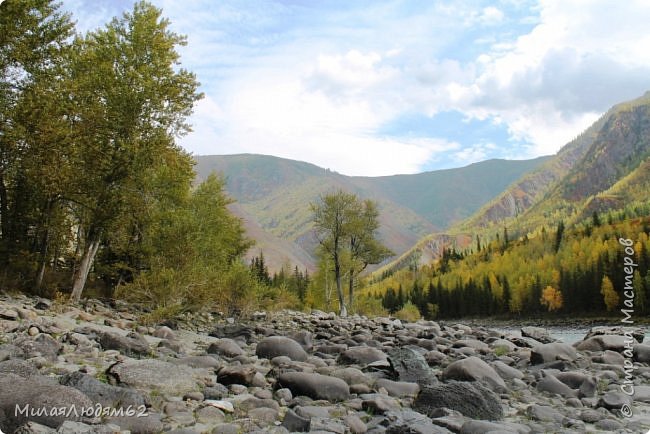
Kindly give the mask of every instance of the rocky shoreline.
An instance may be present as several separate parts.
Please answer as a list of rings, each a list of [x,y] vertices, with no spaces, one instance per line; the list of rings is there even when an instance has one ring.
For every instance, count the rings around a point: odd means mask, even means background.
[[[621,329],[597,327],[575,346],[555,341],[541,328],[524,326],[519,337],[476,324],[440,324],[432,321],[404,322],[388,318],[342,317],[318,311],[308,314],[299,312],[257,313],[242,322],[200,312],[153,326],[143,326],[132,305],[87,300],[79,307],[60,305],[45,299],[1,294],[0,299],[0,430],[5,433],[285,433],[289,432],[399,434],[453,433],[646,432],[650,429],[650,345],[642,343],[644,330],[635,330],[635,343]]]

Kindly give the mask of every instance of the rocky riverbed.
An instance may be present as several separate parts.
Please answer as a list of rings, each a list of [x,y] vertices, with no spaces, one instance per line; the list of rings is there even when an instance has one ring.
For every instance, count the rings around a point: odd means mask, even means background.
[[[596,328],[574,345],[554,341],[542,328],[524,327],[520,336],[475,325],[441,324],[431,321],[408,323],[389,318],[339,317],[332,313],[260,312],[244,320],[227,319],[208,313],[198,313],[153,326],[143,326],[133,305],[88,300],[78,307],[53,304],[50,300],[20,296],[0,295],[0,430],[5,433],[159,433],[285,433],[289,432],[418,434],[437,433],[484,433],[647,432],[650,428],[650,345],[641,343],[644,330],[636,330],[634,343],[617,328]]]

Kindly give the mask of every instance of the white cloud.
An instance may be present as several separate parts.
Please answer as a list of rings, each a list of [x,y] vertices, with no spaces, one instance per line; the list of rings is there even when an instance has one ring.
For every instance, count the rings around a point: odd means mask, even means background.
[[[400,1],[354,3],[258,1],[234,2],[153,0],[171,20],[173,30],[188,35],[188,46],[181,49],[183,65],[196,73],[207,97],[198,104],[191,120],[195,132],[182,139],[182,144],[197,154],[256,152],[304,160],[347,174],[375,174],[412,173],[432,162],[465,164],[495,154],[520,158],[553,153],[585,128],[612,104],[641,95],[650,85],[650,34],[647,30],[650,3],[641,0],[612,3],[608,0],[586,0],[567,2],[544,0],[535,3],[515,0],[404,3]],[[506,127],[511,140],[507,143],[469,141],[464,147],[432,130],[419,139],[380,135],[383,126],[404,115],[433,116],[454,109],[468,118],[484,120]],[[79,10],[77,18],[87,23],[107,22],[114,13],[85,0],[71,0],[70,7]]]
[[[458,149],[460,144],[435,138],[417,139],[403,139],[379,137],[374,134],[377,128],[398,112],[373,106],[367,99],[349,95],[341,99],[338,93],[326,93],[322,87],[314,87],[314,70],[306,66],[297,68],[291,73],[265,71],[265,78],[243,76],[230,82],[229,95],[218,104],[210,98],[199,103],[194,119],[196,123],[196,133],[184,139],[184,143],[198,154],[231,153],[247,152],[267,154],[313,162],[345,174],[371,176],[398,173],[416,173],[428,161],[436,158],[436,154]],[[320,75],[318,81],[339,81],[342,88],[361,90],[369,86],[373,80],[361,80],[365,76],[381,78],[382,74],[373,74],[374,68],[380,68],[378,55],[353,52],[337,57],[317,57],[316,70]]]
[[[458,109],[476,118],[494,117],[505,123],[514,139],[530,143],[530,156],[554,152],[586,128],[610,106],[618,102],[639,96],[650,87],[650,52],[640,49],[639,40],[648,41],[647,18],[650,14],[650,4],[637,2],[620,2],[614,9],[609,2],[570,2],[542,1],[541,6],[540,22],[530,33],[520,36],[513,45],[503,44],[493,46],[492,52],[480,55],[477,60],[480,71],[475,80],[453,88]]]
[[[504,16],[503,12],[494,6],[484,7],[479,16],[479,21],[487,25],[494,25],[499,23],[503,20]]]

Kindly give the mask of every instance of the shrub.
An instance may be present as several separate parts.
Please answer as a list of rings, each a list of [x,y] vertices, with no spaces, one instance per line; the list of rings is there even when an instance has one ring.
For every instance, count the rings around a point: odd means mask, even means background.
[[[401,309],[395,313],[395,317],[401,320],[412,322],[419,320],[421,317],[419,310],[414,304],[410,302],[405,303]]]
[[[388,316],[388,311],[384,308],[382,304],[382,300],[379,298],[364,296],[358,296],[357,299],[357,312],[361,315],[365,315],[369,317]]]

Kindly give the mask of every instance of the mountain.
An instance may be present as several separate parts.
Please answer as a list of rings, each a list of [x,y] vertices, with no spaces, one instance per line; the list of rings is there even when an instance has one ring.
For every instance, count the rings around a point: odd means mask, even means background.
[[[460,168],[427,172],[418,174],[375,177],[355,177],[347,176],[303,162],[263,155],[241,154],[216,156],[196,156],[197,181],[204,179],[213,171],[225,175],[227,193],[237,201],[230,209],[244,220],[248,235],[258,242],[249,252],[249,256],[256,255],[262,250],[270,270],[276,270],[286,263],[313,270],[316,262],[314,255],[316,242],[313,236],[309,204],[317,201],[319,196],[339,188],[379,202],[381,224],[380,236],[386,245],[400,255],[427,234],[445,229],[454,223],[471,215],[522,175],[545,163],[546,157],[523,161],[490,160]]]
[[[533,234],[542,228],[555,226],[561,221],[567,224],[578,223],[592,216],[594,212],[601,213],[622,209],[626,207],[647,205],[650,188],[650,91],[640,98],[616,105],[609,110],[596,122],[575,139],[567,144],[554,156],[513,183],[494,199],[487,203],[471,217],[454,225],[443,233],[435,232],[420,240],[416,245],[387,267],[395,269],[415,258],[422,264],[440,256],[443,248],[453,245],[461,249],[467,248],[477,237],[485,242],[501,233],[507,228],[511,235],[523,236]]]

